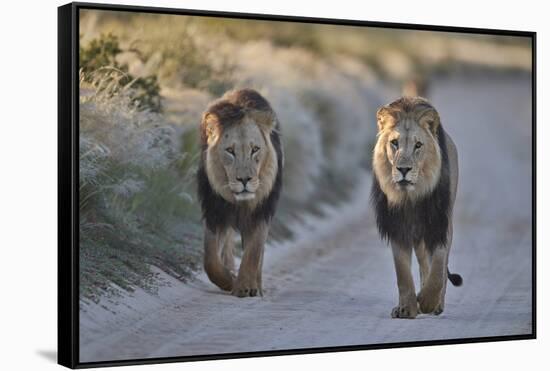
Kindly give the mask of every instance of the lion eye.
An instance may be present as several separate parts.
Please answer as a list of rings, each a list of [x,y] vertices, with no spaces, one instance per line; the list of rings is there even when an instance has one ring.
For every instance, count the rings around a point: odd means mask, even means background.
[[[393,147],[398,148],[398,140],[396,139],[392,139],[394,140],[390,140],[392,141],[390,142],[392,146],[395,146]]]
[[[232,147],[228,147],[227,149],[226,147],[226,152],[227,152],[233,156],[235,155],[234,149]]]
[[[260,150],[261,149],[257,146],[254,146],[252,149],[252,154],[254,154]]]
[[[423,144],[420,142],[416,142],[415,147],[415,149],[417,149],[421,148]]]

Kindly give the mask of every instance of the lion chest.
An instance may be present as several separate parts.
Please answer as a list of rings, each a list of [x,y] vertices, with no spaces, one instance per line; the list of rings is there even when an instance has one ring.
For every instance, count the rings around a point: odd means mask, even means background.
[[[406,201],[402,204],[393,206],[389,204],[386,196],[381,190],[378,181],[374,181],[372,195],[372,201],[375,207],[377,227],[382,238],[406,246],[415,246],[422,242],[426,244],[427,249],[431,251],[437,247],[447,245],[449,221],[448,207],[449,197],[448,188],[444,184],[437,188],[431,193],[416,201]]]

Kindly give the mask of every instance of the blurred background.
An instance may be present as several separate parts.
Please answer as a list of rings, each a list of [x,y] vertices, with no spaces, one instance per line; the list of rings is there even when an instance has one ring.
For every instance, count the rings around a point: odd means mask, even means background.
[[[375,113],[378,107],[404,94],[424,96],[449,109],[442,113],[445,129],[463,139],[463,149],[479,123],[469,121],[465,126],[459,121],[467,102],[477,103],[488,97],[486,108],[497,109],[494,102],[520,111],[521,126],[508,131],[527,145],[518,149],[517,142],[509,141],[519,166],[528,166],[526,174],[530,174],[530,114],[531,42],[529,38],[279,22],[83,10],[80,15],[80,290],[82,303],[97,301],[104,294],[138,287],[154,293],[164,283],[152,265],[185,283],[201,267],[202,231],[194,181],[199,151],[197,130],[201,115],[208,103],[230,89],[244,87],[255,88],[270,101],[281,122],[285,152],[284,190],[271,235],[274,240],[293,239],[293,226],[307,215],[323,215],[323,205],[336,205],[349,200],[361,174],[370,169],[371,153],[376,135]],[[496,203],[489,195],[490,188],[466,187],[461,190],[464,198],[481,192],[485,194],[479,202],[459,207],[458,218],[464,222],[479,223],[482,214],[487,221],[500,213],[513,213],[524,205],[527,197],[484,215],[479,209]],[[476,168],[476,159],[466,155],[466,173],[482,179],[489,165]],[[471,140],[480,147],[494,140],[495,127],[487,127],[483,135]],[[526,211],[511,223],[522,232],[528,231],[531,213]],[[525,183],[507,188],[510,196],[531,186]],[[504,122],[509,116],[499,109],[494,122]],[[455,117],[447,127],[445,117]],[[501,171],[507,178],[510,167]]]

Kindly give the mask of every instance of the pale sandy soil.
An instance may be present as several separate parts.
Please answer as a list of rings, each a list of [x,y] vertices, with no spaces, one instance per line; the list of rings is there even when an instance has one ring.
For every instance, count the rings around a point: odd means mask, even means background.
[[[455,217],[455,235],[450,261],[450,269],[462,274],[465,284],[459,288],[448,286],[445,312],[439,317],[421,315],[415,320],[390,319],[390,311],[397,301],[397,292],[390,250],[378,239],[369,205],[370,176],[366,174],[351,203],[329,211],[327,219],[319,220],[310,219],[301,227],[297,241],[268,247],[264,268],[265,297],[238,299],[221,292],[200,273],[192,283],[182,284],[165,276],[169,285],[160,288],[157,297],[138,290],[128,297],[104,300],[98,305],[83,305],[80,326],[80,362],[108,360],[227,353],[427,340],[522,334],[531,333],[531,241],[531,119],[529,78],[515,77],[501,80],[478,78],[465,81],[443,80],[433,84],[431,94],[445,126],[458,146],[461,170]]]

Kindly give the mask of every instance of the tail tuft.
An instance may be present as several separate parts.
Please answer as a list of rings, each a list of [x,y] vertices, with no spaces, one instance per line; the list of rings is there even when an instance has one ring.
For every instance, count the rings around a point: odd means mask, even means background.
[[[458,287],[462,285],[463,281],[462,276],[461,278],[460,274],[452,273],[451,274],[449,270],[447,270],[447,274],[448,278],[452,284],[453,286],[457,286]]]

